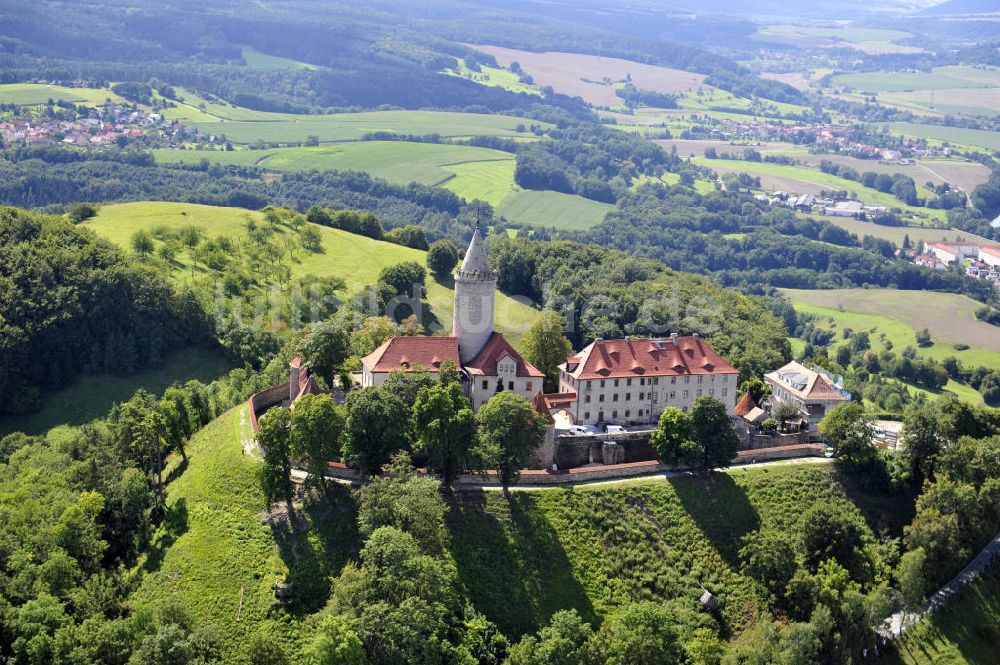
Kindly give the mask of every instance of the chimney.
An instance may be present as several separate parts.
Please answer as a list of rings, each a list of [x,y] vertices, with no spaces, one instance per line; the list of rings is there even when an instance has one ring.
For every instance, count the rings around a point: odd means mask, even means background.
[[[678,333],[674,332],[670,334],[670,340],[676,347],[678,338]]]

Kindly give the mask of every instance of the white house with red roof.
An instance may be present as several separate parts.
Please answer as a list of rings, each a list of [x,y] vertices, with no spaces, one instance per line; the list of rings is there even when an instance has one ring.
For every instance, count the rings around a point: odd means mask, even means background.
[[[994,248],[998,246],[984,245],[974,242],[936,242],[929,246],[929,251],[935,255],[943,264],[960,263],[967,259],[977,259],[981,258],[983,248]]]
[[[804,418],[808,421],[810,430],[815,431],[815,429],[829,411],[839,404],[850,401],[850,394],[836,386],[826,375],[808,368],[797,362],[793,361],[764,376],[765,380],[772,390],[772,404],[775,400],[792,402],[798,406]]]
[[[381,386],[393,372],[427,372],[436,378],[442,362],[449,359],[460,372],[465,388],[474,409],[478,409],[501,388],[515,392],[530,400],[543,390],[543,373],[524,359],[494,327],[494,303],[497,279],[488,262],[486,250],[477,226],[463,261],[455,276],[454,319],[453,335],[445,337],[393,337],[362,359],[362,387]]]
[[[583,425],[600,423],[623,424],[653,424],[668,405],[687,411],[699,396],[713,397],[723,402],[731,416],[736,405],[738,372],[707,343],[696,334],[685,336],[673,335],[662,340],[653,338],[608,340],[598,339],[568,359],[560,368],[560,394],[545,397],[570,414],[575,424]]]

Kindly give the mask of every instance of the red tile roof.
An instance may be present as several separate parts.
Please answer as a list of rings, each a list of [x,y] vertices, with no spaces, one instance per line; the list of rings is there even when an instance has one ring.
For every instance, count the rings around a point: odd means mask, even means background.
[[[505,356],[510,356],[516,364],[516,377],[535,377],[540,378],[544,376],[542,372],[530,364],[509,344],[501,333],[493,332],[491,336],[477,356],[463,366],[468,373],[474,375],[497,376],[497,362]]]
[[[989,254],[995,257],[1000,258],[1000,245],[993,245],[989,246],[984,246],[980,247],[980,252]]]
[[[398,371],[436,370],[443,360],[450,359],[459,365],[459,355],[457,337],[398,336],[389,339],[374,351],[361,359],[365,369],[376,373]]]
[[[532,401],[532,406],[544,417],[551,426],[555,421],[550,412],[550,410],[545,398],[541,392],[537,392]]]
[[[715,374],[737,374],[737,370],[730,365],[706,342],[694,335],[664,339],[643,339],[597,340],[567,360],[563,368],[577,379],[587,380],[613,377],[698,375]]]
[[[848,401],[847,397],[836,390],[833,384],[822,374],[808,368],[795,361],[791,361],[784,366],[764,376],[801,399],[835,401]]]
[[[749,392],[746,392],[736,405],[734,411],[734,415],[743,417],[758,406],[751,396]]]

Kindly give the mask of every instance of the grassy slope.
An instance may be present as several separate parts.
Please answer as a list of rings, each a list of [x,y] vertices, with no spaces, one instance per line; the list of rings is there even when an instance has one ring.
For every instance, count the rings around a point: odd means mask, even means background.
[[[1000,150],[1000,133],[985,130],[969,129],[964,128],[901,122],[883,124],[874,127],[887,126],[891,134],[929,139],[936,143],[947,142],[954,145],[966,146],[974,149],[991,151]]]
[[[909,632],[906,638],[884,658],[884,662],[911,665],[987,665],[997,662],[997,650],[1000,645],[1000,573],[994,565],[993,570],[973,584],[941,611],[928,617]]]
[[[862,289],[808,290],[780,289],[794,303],[797,310],[833,319],[838,329],[877,330],[871,336],[873,344],[877,342],[880,334],[885,334],[897,353],[907,346],[915,346],[915,331],[927,327],[936,343],[926,348],[917,348],[918,355],[939,360],[949,356],[957,357],[967,366],[984,366],[1000,370],[1000,337],[995,326],[974,320],[973,313],[979,304],[964,296],[953,294],[919,291],[900,291],[889,289]],[[959,352],[952,347],[954,343],[966,343],[972,348]]]
[[[734,633],[749,625],[759,604],[751,582],[738,571],[737,553],[742,535],[761,526],[773,526],[794,535],[801,512],[818,502],[834,502],[849,511],[860,509],[872,527],[897,532],[910,513],[907,500],[889,501],[860,495],[839,483],[831,466],[799,464],[714,475],[709,478],[650,479],[602,487],[548,490],[515,494],[510,503],[495,492],[456,493],[449,516],[450,550],[473,603],[511,636],[534,630],[557,609],[575,607],[591,620],[626,598],[681,599],[695,606],[702,585],[719,594],[724,618]],[[217,419],[188,445],[190,464],[168,487],[169,518],[143,567],[145,576],[133,599],[134,605],[157,604],[169,597],[180,598],[197,621],[215,625],[232,651],[265,619],[280,623],[289,646],[296,644],[311,616],[325,605],[331,580],[357,549],[353,503],[345,489],[336,492],[331,505],[310,512],[313,529],[305,533],[278,532],[274,541],[268,528],[260,524],[262,500],[255,477],[256,462],[240,453],[241,407]],[[296,601],[287,609],[272,601],[272,585],[288,576],[295,583]],[[241,619],[236,621],[241,587],[245,596]]]
[[[261,218],[259,213],[241,209],[163,202],[143,202],[104,206],[95,218],[85,225],[123,248],[128,248],[131,236],[139,228],[151,229],[160,225],[177,228],[191,225],[202,228],[209,237],[224,235],[236,238],[244,232],[243,224],[247,216]],[[332,229],[321,227],[324,252],[319,254],[296,253],[297,262],[292,266],[292,276],[337,276],[345,280],[348,292],[353,293],[377,280],[379,272],[385,267],[410,260],[426,265],[425,252]],[[496,302],[498,330],[511,334],[515,341],[533,322],[537,311],[502,294],[498,294]],[[446,330],[451,328],[453,291],[450,287],[428,278],[427,298],[435,315]],[[198,270],[181,259],[176,267],[175,277],[182,280]]]
[[[0,416],[0,435],[14,431],[21,431],[30,434],[42,434],[59,425],[79,425],[105,416],[114,404],[129,399],[139,387],[158,395],[175,382],[193,379],[209,382],[223,375],[231,368],[222,353],[196,348],[176,352],[159,367],[149,368],[130,374],[89,374],[80,376],[73,384],[49,393],[40,411],[18,416]]]
[[[813,184],[832,190],[843,190],[856,193],[858,199],[868,204],[899,209],[940,221],[945,219],[944,211],[906,205],[894,196],[865,186],[860,183],[848,180],[807,167],[782,165],[764,162],[753,162],[741,160],[733,160],[694,158],[694,162],[704,166],[746,173],[753,175],[767,175],[791,179]]]
[[[600,223],[608,212],[614,209],[614,205],[593,201],[579,196],[550,191],[520,190],[504,198],[497,210],[500,215],[523,223],[572,230],[587,229]]]
[[[0,85],[0,103],[7,104],[34,105],[46,104],[48,100],[70,102],[76,104],[84,103],[92,106],[103,105],[106,100],[110,99],[115,102],[123,102],[122,98],[108,90],[102,89],[70,88],[59,86],[40,84],[19,83]]]
[[[888,240],[901,248],[907,235],[914,246],[920,239],[927,243],[943,241],[968,240],[981,240],[988,243],[987,240],[968,232],[942,228],[904,226],[898,227],[884,226],[851,218],[808,214],[802,213],[800,217],[820,218],[857,235],[859,239],[867,235]]]
[[[242,54],[245,62],[247,66],[252,68],[270,71],[285,70],[299,70],[303,69],[314,70],[321,68],[313,65],[278,56],[270,55],[260,52],[250,47],[243,47]]]
[[[510,171],[510,186],[513,182],[513,154],[480,147],[443,144],[385,141],[365,141],[318,147],[286,148],[246,151],[189,151],[162,149],[153,151],[158,163],[174,164],[179,163],[196,164],[203,159],[226,165],[255,166],[273,171],[290,172],[317,170],[352,170],[363,171],[397,184],[416,182],[421,184],[449,186],[450,180],[458,178],[448,167],[472,165],[467,170],[471,176],[478,171],[477,165],[495,161],[510,162],[506,169],[501,169],[499,173]],[[459,187],[472,188],[472,183],[459,183]]]

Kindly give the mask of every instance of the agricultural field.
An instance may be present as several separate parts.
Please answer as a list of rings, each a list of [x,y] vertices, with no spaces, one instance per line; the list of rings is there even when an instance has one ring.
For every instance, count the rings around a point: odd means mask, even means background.
[[[936,68],[931,72],[858,73],[837,75],[830,80],[831,85],[852,90],[857,93],[877,94],[880,102],[899,108],[911,110],[923,114],[941,116],[945,114],[993,116],[1000,105],[1000,69],[993,67],[960,65]]]
[[[753,149],[765,154],[786,154],[790,151],[801,149],[791,143],[775,142],[758,142],[752,145],[734,144],[728,141],[707,139],[661,139],[653,141],[669,152],[672,148],[676,148],[678,155],[683,158],[692,157],[704,157],[706,149],[711,148],[719,152],[726,152],[736,154],[742,154],[745,149]]]
[[[928,181],[938,185],[946,182],[953,186],[969,192],[989,178],[990,170],[985,166],[977,162],[939,159],[931,160],[921,160],[914,164],[883,163],[876,160],[865,160],[843,155],[827,155],[791,154],[795,159],[807,165],[818,167],[821,161],[826,160],[842,166],[849,166],[861,173],[868,171],[892,175],[899,173],[910,177],[921,187]],[[790,154],[778,149],[775,154]]]
[[[923,138],[935,144],[947,143],[954,146],[960,146],[978,151],[987,150],[992,152],[1000,150],[1000,132],[936,125],[900,122],[873,124],[874,128],[886,127],[891,134],[910,137]]]
[[[894,644],[894,648],[880,662],[889,665],[978,665],[996,661],[997,645],[1000,640],[1000,571],[995,564],[984,575],[964,589],[942,609],[929,615],[907,633],[906,637]]]
[[[509,68],[511,62],[517,61],[526,73],[531,75],[536,85],[550,86],[557,92],[571,96],[578,96],[594,106],[605,107],[618,107],[623,101],[616,95],[612,82],[623,81],[629,76],[636,87],[663,93],[682,93],[696,89],[703,84],[706,75],[615,58],[556,52],[537,53],[488,45],[473,45],[476,50],[493,55],[501,66]]]
[[[105,416],[114,404],[128,400],[140,387],[154,394],[160,394],[173,383],[195,379],[207,383],[227,373],[231,368],[226,358],[218,351],[198,348],[179,350],[166,359],[162,366],[149,368],[133,373],[95,374],[82,374],[70,385],[47,393],[42,408],[29,414],[0,416],[0,437],[14,431],[43,435],[53,428],[62,425],[77,426]]]
[[[108,99],[117,104],[125,101],[109,89],[71,88],[61,86],[41,84],[18,83],[16,84],[0,84],[0,104],[13,104],[29,106],[47,104],[50,99],[56,102],[60,101],[91,106],[102,106]]]
[[[242,54],[243,59],[247,67],[258,69],[271,71],[290,70],[317,70],[322,68],[317,66],[278,56],[271,55],[260,52],[250,47],[243,47]]]
[[[203,159],[226,165],[252,166],[280,172],[293,172],[315,170],[350,170],[363,171],[396,184],[407,184],[411,182],[434,186],[447,186],[451,180],[460,180],[453,186],[471,191],[485,188],[490,175],[505,176],[509,171],[509,178],[494,187],[513,187],[514,154],[480,147],[443,144],[394,141],[341,142],[330,146],[229,151],[190,151],[163,149],[153,151],[158,163],[173,164],[197,164]],[[476,165],[494,161],[505,162],[500,168],[487,168],[482,176]],[[457,173],[448,168],[456,166],[466,166]],[[481,187],[476,186],[477,179],[484,182]]]
[[[856,73],[836,75],[830,79],[830,84],[839,87],[849,87],[859,92],[877,94],[885,92],[897,92],[917,90],[976,88],[987,87],[988,84],[935,72],[874,72],[870,73]]]
[[[261,213],[235,208],[226,208],[182,203],[143,202],[103,206],[97,216],[83,225],[125,249],[129,249],[131,236],[139,229],[153,230],[159,227],[177,229],[193,226],[203,231],[207,237],[229,236],[236,239],[246,232],[244,225],[248,218],[258,220],[262,218]],[[376,282],[381,269],[403,261],[415,261],[423,265],[427,262],[425,252],[325,227],[319,227],[322,235],[322,253],[297,254],[291,268],[292,279],[308,276],[342,278],[346,284],[345,296]],[[496,300],[496,315],[497,329],[507,334],[516,342],[534,321],[538,312],[528,305],[499,293]],[[453,311],[453,289],[428,277],[426,299],[433,314],[444,330],[450,330]],[[172,278],[182,282],[195,278],[204,270],[184,255],[175,258]]]
[[[177,107],[163,110],[165,117],[190,124],[214,136],[225,136],[228,141],[244,145],[260,142],[267,143],[303,143],[311,136],[316,136],[321,143],[358,140],[372,132],[391,132],[399,134],[418,135],[438,134],[443,137],[498,136],[515,137],[529,137],[534,136],[526,130],[532,126],[551,127],[546,123],[510,116],[438,111],[398,110],[318,115],[263,112],[204,100],[189,91],[179,91],[185,101]]]
[[[527,190],[520,190],[505,197],[497,209],[497,213],[509,219],[526,224],[569,230],[584,230],[599,224],[608,212],[616,208],[612,205],[591,200],[580,196],[551,191]]]
[[[804,72],[759,72],[760,77],[785,83],[803,91],[807,91],[817,86],[820,79],[833,71],[828,69],[816,69]]]
[[[759,41],[780,43],[800,48],[830,48],[851,47],[864,52],[874,54],[901,53],[918,53],[924,49],[897,43],[913,36],[905,31],[860,27],[849,25],[820,27],[780,24],[761,26],[752,37]]]
[[[892,289],[853,289],[813,290],[779,289],[794,305],[797,311],[814,314],[825,319],[830,328],[839,331],[845,328],[870,331],[872,344],[876,347],[883,334],[897,352],[908,346],[915,347],[918,355],[940,361],[949,356],[958,358],[968,367],[981,366],[1000,370],[1000,328],[974,319],[974,311],[982,305],[964,295],[923,291],[900,291]],[[915,332],[927,327],[934,343],[929,347],[916,347]],[[954,348],[954,344],[965,344],[971,348],[960,351]]]
[[[475,71],[467,67],[463,60],[456,60],[456,64],[452,67],[445,69],[444,73],[469,80],[479,84],[494,87],[499,87],[517,93],[523,93],[538,96],[543,94],[538,85],[529,85],[521,82],[518,75],[506,69],[492,67],[485,65],[480,65],[479,71]]]
[[[803,194],[808,193],[818,194],[822,190],[844,190],[855,193],[858,199],[866,204],[899,209],[933,221],[942,222],[946,219],[945,211],[912,206],[905,204],[894,196],[865,186],[860,183],[829,174],[804,166],[792,166],[754,161],[695,158],[694,162],[703,166],[707,166],[720,173],[747,173],[754,176],[760,176],[762,189],[770,191],[779,190]],[[918,193],[922,192],[922,185],[918,184]]]
[[[825,220],[854,234],[860,239],[867,235],[887,240],[901,248],[907,236],[914,246],[920,241],[927,243],[944,241],[975,240],[986,242],[991,242],[972,233],[944,228],[914,227],[896,227],[880,225],[851,218],[833,216],[806,214],[800,216]]]
[[[736,634],[750,626],[760,603],[753,582],[739,571],[737,554],[743,534],[765,526],[793,534],[802,513],[818,503],[831,503],[865,518],[873,532],[884,528],[896,536],[912,512],[907,500],[869,498],[842,483],[831,464],[797,464],[697,477],[640,480],[611,486],[517,492],[508,501],[499,492],[458,492],[449,498],[448,551],[474,606],[513,639],[538,628],[558,609],[576,608],[585,619],[595,620],[627,594],[653,600],[683,599],[694,609],[704,586],[720,596],[723,617]],[[230,661],[239,645],[265,621],[281,624],[280,638],[293,649],[312,626],[312,616],[325,606],[340,568],[356,557],[359,544],[353,495],[346,488],[332,488],[329,503],[302,509],[309,530],[273,531],[261,524],[263,500],[256,477],[257,460],[242,453],[240,439],[247,418],[240,406],[215,421],[188,443],[189,465],[167,485],[167,518],[155,537],[151,554],[140,565],[142,581],[131,599],[134,607],[155,606],[172,597],[182,601],[197,623],[216,623]],[[287,606],[274,601],[273,584],[288,579],[294,584],[296,596]],[[213,621],[240,613],[241,621]]]

